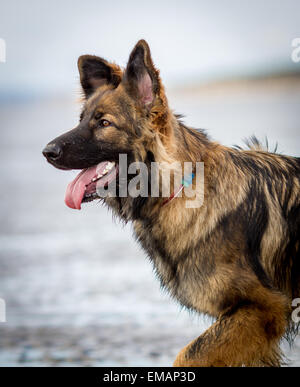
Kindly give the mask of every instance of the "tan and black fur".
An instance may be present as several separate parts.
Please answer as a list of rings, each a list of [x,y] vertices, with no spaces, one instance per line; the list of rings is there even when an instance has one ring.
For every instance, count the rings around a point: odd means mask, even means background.
[[[199,208],[185,208],[186,197],[177,198],[163,207],[163,198],[121,197],[103,199],[105,203],[122,219],[133,222],[135,236],[152,261],[162,285],[184,306],[194,311],[212,316],[217,320],[207,331],[185,347],[176,358],[174,366],[278,366],[282,363],[279,344],[282,337],[295,329],[291,317],[291,300],[300,296],[300,159],[268,152],[254,138],[248,150],[226,147],[210,140],[203,131],[189,128],[170,110],[158,70],[154,67],[147,42],[140,40],[131,53],[126,70],[97,57],[86,55],[79,58],[78,64],[84,96],[84,105],[79,126],[52,141],[44,151],[45,156],[56,168],[69,169],[81,169],[90,167],[104,160],[118,161],[119,153],[127,153],[129,161],[164,162],[169,166],[175,161],[204,162],[205,185],[204,190],[204,204]],[[99,123],[104,118],[110,122],[110,126],[102,127]]]

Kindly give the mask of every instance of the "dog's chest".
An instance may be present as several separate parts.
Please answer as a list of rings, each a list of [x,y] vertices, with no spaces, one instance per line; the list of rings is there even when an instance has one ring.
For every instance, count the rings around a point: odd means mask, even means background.
[[[198,266],[195,271],[195,252],[189,251],[189,248],[185,249],[180,248],[180,232],[176,237],[176,230],[172,230],[172,239],[157,226],[153,226],[148,223],[137,221],[134,224],[135,236],[146,252],[153,264],[156,273],[163,287],[167,289],[173,297],[177,298],[180,303],[188,308],[214,315],[212,306],[207,292],[208,270],[204,263],[202,268]],[[201,260],[201,254],[199,251],[198,264]],[[178,243],[178,248],[175,244]]]

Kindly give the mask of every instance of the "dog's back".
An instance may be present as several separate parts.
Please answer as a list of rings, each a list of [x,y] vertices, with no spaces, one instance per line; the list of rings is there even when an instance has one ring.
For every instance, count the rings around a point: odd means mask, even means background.
[[[248,208],[249,244],[257,244],[259,236],[261,234],[261,241],[258,245],[262,267],[272,281],[271,285],[285,293],[291,299],[299,297],[300,293],[300,158],[281,155],[276,153],[270,153],[265,150],[255,141],[250,147],[254,150],[240,152],[233,156],[236,166],[241,168],[253,178],[251,182],[253,197],[249,196],[249,202],[253,203]]]

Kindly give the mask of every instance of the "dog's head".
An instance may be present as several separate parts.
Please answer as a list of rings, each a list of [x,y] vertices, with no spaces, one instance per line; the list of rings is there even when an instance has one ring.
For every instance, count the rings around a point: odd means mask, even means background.
[[[171,125],[170,121],[172,116],[168,109],[167,102],[159,75],[152,61],[149,46],[144,40],[140,40],[133,49],[126,68],[123,73],[120,67],[96,56],[86,55],[79,57],[78,64],[81,84],[84,96],[84,104],[79,123],[77,127],[51,141],[43,150],[43,154],[51,164],[60,169],[78,169],[82,170],[72,183],[67,187],[66,202],[69,207],[80,209],[82,201],[88,201],[98,197],[95,191],[96,183],[104,186],[116,178],[118,174],[118,162],[120,154],[126,154],[131,161],[145,161],[147,155],[155,153],[154,148],[166,144]]]

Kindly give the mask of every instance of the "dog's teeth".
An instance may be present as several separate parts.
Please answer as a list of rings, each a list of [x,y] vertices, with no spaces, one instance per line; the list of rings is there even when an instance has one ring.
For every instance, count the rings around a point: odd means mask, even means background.
[[[107,174],[109,170],[110,170],[115,166],[115,162],[108,162],[105,168],[102,173],[97,174],[97,176],[95,176],[92,180],[92,182],[94,182],[101,178],[106,174]]]
[[[115,164],[114,162],[108,162],[104,170],[104,172],[107,172],[112,169]]]
[[[103,175],[104,174],[97,174],[97,176],[95,176],[92,180],[92,182],[94,182],[101,178]]]

